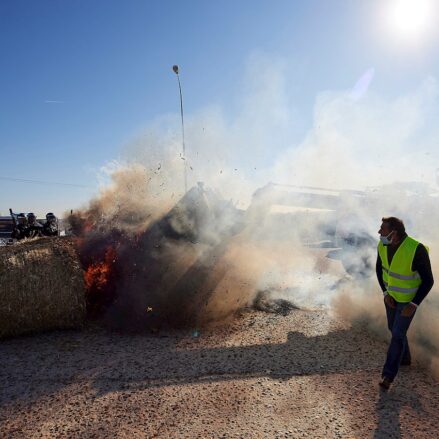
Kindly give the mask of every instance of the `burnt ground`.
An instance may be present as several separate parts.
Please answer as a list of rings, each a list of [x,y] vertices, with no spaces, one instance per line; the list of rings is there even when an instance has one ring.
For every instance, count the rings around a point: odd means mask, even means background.
[[[256,311],[246,312],[226,327],[202,331],[199,335],[190,331],[151,335],[134,335],[111,333],[94,326],[80,331],[55,332],[0,341],[0,437],[5,438],[404,438],[439,438],[439,386],[418,363],[403,369],[389,393],[382,393],[377,385],[387,343],[372,338],[363,330],[333,320],[323,311],[292,310],[288,315],[274,315]]]

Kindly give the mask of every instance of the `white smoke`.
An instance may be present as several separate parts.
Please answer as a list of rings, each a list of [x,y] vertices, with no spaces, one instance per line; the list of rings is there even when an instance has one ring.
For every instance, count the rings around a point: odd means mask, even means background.
[[[395,215],[405,220],[409,233],[434,249],[438,247],[435,200],[436,182],[439,154],[436,144],[439,132],[435,119],[439,111],[439,88],[436,78],[428,77],[415,89],[396,97],[382,96],[373,91],[373,77],[379,77],[379,72],[368,71],[365,80],[353,81],[354,89],[348,83],[345,90],[320,92],[316,97],[312,126],[301,142],[295,142],[298,111],[294,107],[286,78],[291,74],[287,63],[256,54],[249,60],[242,93],[237,99],[235,117],[231,119],[221,107],[214,106],[186,115],[186,157],[182,156],[179,114],[161,117],[145,127],[145,133],[126,145],[124,166],[142,166],[153,179],[147,181],[149,192],[161,199],[178,199],[184,192],[183,175],[185,163],[190,187],[200,180],[243,209],[249,206],[253,192],[271,182],[300,186],[313,186],[338,190],[342,201],[334,209],[338,222],[338,234],[365,233],[375,237],[383,216]],[[360,314],[363,321],[384,331],[381,292],[372,272],[372,278],[360,281],[345,274],[338,259],[327,259],[321,250],[306,249],[302,246],[304,233],[309,241],[319,241],[320,212],[296,212],[280,223],[252,213],[246,216],[250,224],[239,239],[240,251],[234,249],[229,252],[235,258],[232,278],[238,279],[240,263],[247,277],[251,276],[257,289],[271,289],[303,306],[327,306],[332,303],[336,312],[355,322]],[[419,341],[427,333],[434,351],[439,349],[439,338],[424,324],[414,325],[413,337]],[[356,258],[358,268],[375,257],[375,251],[360,254],[354,248],[351,259]],[[433,289],[428,299],[436,307],[438,303],[437,289]],[[359,199],[348,195],[353,189],[364,191]],[[438,363],[435,355],[429,347],[429,357],[433,363]],[[422,321],[423,305],[416,320]],[[264,210],[270,214],[269,198]],[[263,238],[269,228],[270,240]],[[437,264],[431,251],[433,266]]]
[[[347,189],[364,188],[370,186],[378,186],[399,181],[419,181],[433,184],[436,164],[439,157],[437,149],[433,147],[433,137],[437,132],[437,127],[431,125],[431,112],[436,113],[439,109],[438,101],[439,91],[437,81],[429,77],[412,93],[392,99],[386,99],[370,92],[360,100],[354,99],[346,92],[323,92],[317,98],[315,106],[313,127],[301,144],[280,154],[273,173],[282,181],[304,185],[311,185]]]

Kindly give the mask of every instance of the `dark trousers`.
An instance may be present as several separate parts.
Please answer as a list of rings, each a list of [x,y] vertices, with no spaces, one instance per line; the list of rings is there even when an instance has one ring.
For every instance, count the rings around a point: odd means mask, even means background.
[[[392,381],[396,376],[401,362],[407,362],[411,361],[410,351],[406,334],[415,313],[410,317],[405,317],[401,316],[401,310],[408,304],[396,302],[396,308],[391,308],[386,304],[386,310],[388,327],[392,335],[391,341],[388,349],[386,361],[383,368],[382,375],[388,378]]]

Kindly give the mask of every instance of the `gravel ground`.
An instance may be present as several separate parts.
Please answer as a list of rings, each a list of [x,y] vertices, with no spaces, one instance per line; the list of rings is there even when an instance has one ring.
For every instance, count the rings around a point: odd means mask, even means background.
[[[190,331],[151,335],[114,334],[93,326],[81,331],[57,332],[0,341],[0,437],[5,438],[369,438],[439,438],[439,385],[417,364],[402,370],[390,392],[381,392],[377,386],[387,344],[372,338],[362,330],[334,320],[324,311],[293,310],[287,317],[254,311],[244,313],[228,326],[207,330],[196,336]]]

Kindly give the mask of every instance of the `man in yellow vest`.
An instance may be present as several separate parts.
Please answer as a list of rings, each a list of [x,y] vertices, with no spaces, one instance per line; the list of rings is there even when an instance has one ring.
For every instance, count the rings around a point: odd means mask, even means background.
[[[379,384],[383,388],[387,390],[397,375],[400,365],[411,365],[411,356],[406,334],[411,322],[418,307],[431,289],[434,282],[427,247],[407,235],[402,221],[395,217],[382,218],[381,227],[379,231],[380,239],[378,246],[378,255],[376,267],[377,277],[383,292],[389,330],[391,331],[392,336],[382,374],[382,379]]]

